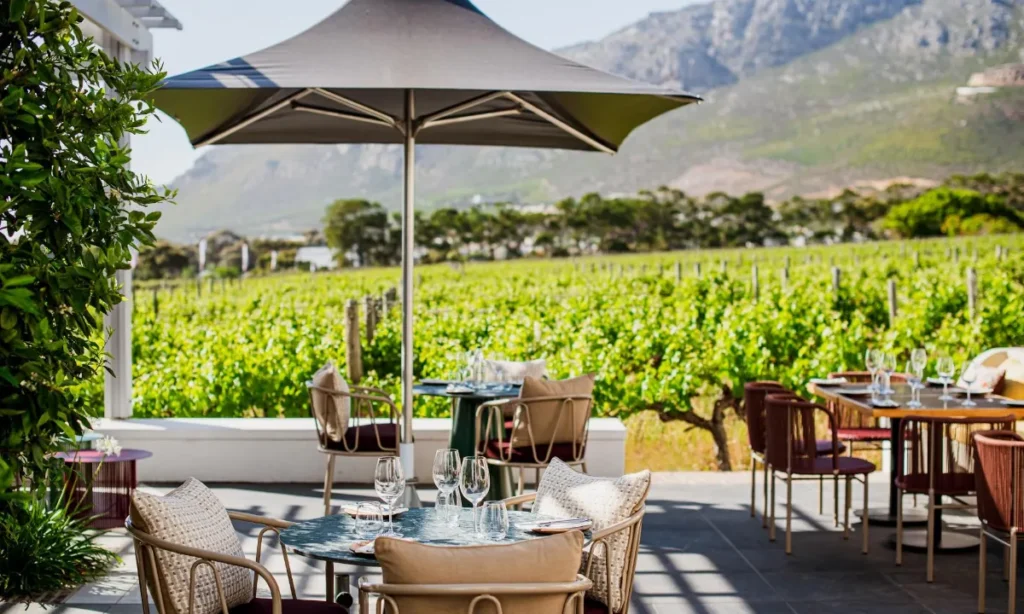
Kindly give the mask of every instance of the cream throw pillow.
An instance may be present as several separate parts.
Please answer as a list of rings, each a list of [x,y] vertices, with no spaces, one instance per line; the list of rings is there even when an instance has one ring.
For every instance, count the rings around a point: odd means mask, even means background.
[[[312,390],[312,399],[314,416],[318,423],[322,434],[326,437],[328,441],[339,442],[343,440],[350,420],[351,406],[351,399],[346,396],[342,397],[336,396],[317,390]],[[349,385],[340,375],[333,361],[328,361],[323,367],[314,374],[312,381],[314,386],[346,393],[350,392]]]
[[[582,554],[583,536],[581,532],[573,531],[549,537],[534,539],[512,544],[456,547],[427,545],[404,540],[381,537],[375,541],[375,554],[381,566],[384,582],[388,584],[429,584],[446,585],[469,584],[505,584],[571,582],[576,579]],[[428,597],[395,597],[400,614],[464,614],[474,596]],[[503,614],[563,614],[567,595],[508,596],[499,597]],[[477,614],[489,614],[496,611],[492,602],[477,604]],[[391,608],[384,608],[388,614],[395,614]]]
[[[542,359],[520,362],[514,361],[492,360],[485,360],[485,368],[489,379],[496,375],[497,368],[501,368],[506,381],[514,381],[521,382],[527,377],[540,378],[544,377],[546,370],[546,360]]]
[[[133,496],[130,514],[133,525],[138,529],[154,537],[176,544],[244,558],[242,547],[226,510],[214,494],[203,483],[190,477],[185,483],[162,497],[136,491]],[[165,603],[164,614],[187,614],[189,610],[190,569],[196,558],[155,548],[156,565],[162,570],[161,590]],[[217,562],[213,563],[220,575],[228,608],[247,603],[251,600],[253,587],[252,572],[247,569]],[[221,608],[214,577],[209,568],[202,566],[196,571],[195,614],[220,614]],[[156,596],[154,574],[147,568],[147,580],[155,600]]]
[[[602,478],[579,473],[558,459],[553,459],[545,471],[539,484],[534,509],[538,514],[560,517],[587,517],[594,523],[593,530],[601,530],[626,519],[643,505],[650,486],[651,474],[648,470],[615,478]],[[607,586],[605,580],[605,549],[599,547],[596,553],[591,549],[594,558],[590,578],[595,586],[588,594],[593,598],[612,607],[613,611],[621,611],[623,597],[621,589],[629,542],[627,532],[620,532],[608,538],[608,549],[611,559],[611,587]]]

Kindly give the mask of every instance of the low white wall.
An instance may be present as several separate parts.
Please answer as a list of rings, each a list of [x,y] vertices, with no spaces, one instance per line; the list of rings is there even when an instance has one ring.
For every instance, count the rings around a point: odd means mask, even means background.
[[[326,456],[317,452],[315,424],[311,418],[275,419],[215,418],[100,420],[94,424],[94,430],[116,438],[122,447],[149,450],[154,456],[138,463],[138,477],[141,482],[179,482],[189,477],[212,482],[273,482],[314,483],[323,482]],[[588,473],[601,476],[619,476],[624,473],[626,430],[620,419],[592,419],[586,457]],[[435,450],[447,447],[450,419],[415,419],[413,424],[416,446],[416,476],[420,482],[430,483]],[[375,458],[338,458],[334,480],[339,483],[372,483]]]

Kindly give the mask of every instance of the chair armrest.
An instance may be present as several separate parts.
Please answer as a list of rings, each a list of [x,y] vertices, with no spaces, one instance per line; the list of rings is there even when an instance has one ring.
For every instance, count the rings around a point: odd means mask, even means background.
[[[525,493],[521,495],[510,497],[503,500],[507,507],[536,501],[537,495],[536,491],[531,493]]]
[[[264,535],[269,531],[277,534],[291,593],[293,599],[298,598],[294,579],[291,569],[286,546],[280,539],[280,530],[288,528],[296,523],[273,518],[255,515],[243,512],[229,511],[228,515],[231,520],[251,523],[263,526],[258,534],[255,561],[261,564],[262,546]],[[253,598],[257,594],[258,576],[253,583]]]
[[[835,413],[830,409],[819,404],[813,404],[815,411],[819,411],[827,415],[829,422],[829,426],[832,443],[832,449],[833,469],[838,468],[839,447],[838,434],[838,423]]]
[[[262,525],[268,527],[279,529],[285,529],[290,527],[296,523],[269,517],[261,516],[238,511],[229,510],[228,515],[230,519]]]
[[[495,417],[499,426],[503,425],[504,408],[515,400],[509,400],[501,399],[482,403],[477,407],[475,415],[474,444],[474,453],[477,455],[483,455],[487,444],[492,438],[493,427],[495,423]],[[482,418],[485,413],[487,417],[486,425],[482,425]],[[498,439],[499,443],[503,441],[503,437],[499,432]]]

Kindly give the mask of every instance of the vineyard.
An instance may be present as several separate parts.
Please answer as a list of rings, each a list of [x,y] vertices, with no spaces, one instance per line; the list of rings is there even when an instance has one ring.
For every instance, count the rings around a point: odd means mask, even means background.
[[[529,260],[460,266],[436,265],[417,268],[415,371],[418,377],[451,377],[457,352],[476,347],[512,360],[546,357],[551,377],[597,372],[596,403],[599,414],[626,418],[651,410],[662,420],[697,429],[709,450],[719,450],[717,466],[740,460],[735,421],[743,382],[771,378],[801,388],[809,377],[847,368],[860,368],[868,344],[904,351],[923,345],[932,354],[947,350],[959,361],[990,347],[1024,344],[1024,236],[998,236],[989,238],[880,243],[826,247],[700,251],[559,260]],[[250,278],[245,281],[136,285],[134,300],[134,415],[138,417],[203,416],[308,416],[305,382],[326,359],[344,363],[345,301],[380,295],[398,283],[398,269],[375,269],[314,274],[304,273]],[[362,341],[363,380],[397,393],[400,346],[399,310],[383,314],[371,342]],[[416,415],[439,416],[448,410],[446,402],[417,400]],[[101,413],[102,382],[96,381],[88,392],[90,407]],[[693,466],[715,466],[714,451]]]

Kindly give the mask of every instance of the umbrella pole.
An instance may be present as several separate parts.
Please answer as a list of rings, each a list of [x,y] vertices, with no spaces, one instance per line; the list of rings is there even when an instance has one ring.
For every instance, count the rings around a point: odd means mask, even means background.
[[[415,107],[414,91],[409,88],[406,92],[404,127],[404,200],[402,212],[402,348],[401,356],[402,411],[400,455],[404,473],[411,487],[416,481],[415,475],[413,429],[413,306],[414,284],[413,272],[414,262],[414,237],[413,233],[414,211],[415,133],[414,129]],[[411,496],[415,498],[414,487],[410,491]]]

